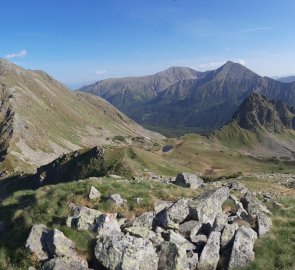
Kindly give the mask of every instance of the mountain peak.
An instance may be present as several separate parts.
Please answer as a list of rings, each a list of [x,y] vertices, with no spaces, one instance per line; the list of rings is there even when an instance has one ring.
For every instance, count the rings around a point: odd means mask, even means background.
[[[294,128],[295,115],[291,111],[289,107],[281,102],[268,100],[265,96],[261,95],[257,92],[253,92],[252,94],[248,96],[240,106],[238,110],[235,114],[233,118],[241,127],[255,132],[256,131],[261,128],[265,128],[267,130],[271,132],[282,133],[285,128],[291,129]]]

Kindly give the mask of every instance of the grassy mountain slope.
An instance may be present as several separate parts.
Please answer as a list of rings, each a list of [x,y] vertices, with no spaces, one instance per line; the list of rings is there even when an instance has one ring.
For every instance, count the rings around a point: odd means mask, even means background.
[[[0,117],[0,128],[1,142],[0,147],[2,159],[2,168],[7,170],[12,169],[33,168],[39,165],[47,163],[61,154],[81,148],[104,144],[113,142],[108,139],[119,135],[132,137],[141,136],[153,139],[161,138],[160,135],[147,131],[135,123],[108,103],[100,98],[87,94],[71,91],[42,71],[32,71],[24,69],[4,60],[0,60],[0,94],[1,98]]]

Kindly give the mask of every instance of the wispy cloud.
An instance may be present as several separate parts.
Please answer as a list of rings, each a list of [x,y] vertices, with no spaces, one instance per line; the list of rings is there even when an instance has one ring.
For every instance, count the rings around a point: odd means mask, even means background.
[[[96,72],[96,76],[97,74],[99,76],[104,74],[107,73],[107,70],[96,70],[95,74]]]
[[[238,33],[244,33],[255,32],[260,31],[274,29],[271,27],[257,27],[255,28],[251,28],[243,29],[239,31],[235,32]]]
[[[6,59],[21,58],[25,57],[25,55],[26,57],[28,53],[27,50],[23,49],[24,50],[19,51],[21,52],[9,54],[5,56]]]

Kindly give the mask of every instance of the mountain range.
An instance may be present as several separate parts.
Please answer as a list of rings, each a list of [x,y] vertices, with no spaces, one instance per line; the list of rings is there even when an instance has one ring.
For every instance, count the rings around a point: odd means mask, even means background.
[[[262,77],[242,65],[229,61],[221,67],[215,70],[203,72],[199,72],[185,67],[174,67],[153,75],[141,77],[134,77],[118,79],[109,79],[100,81],[94,84],[82,87],[80,91],[97,95],[107,100],[116,107],[138,123],[146,127],[152,128],[165,134],[169,135],[171,130],[173,130],[173,135],[190,131],[195,131],[203,133],[207,133],[220,128],[231,121],[232,117],[246,97],[255,91],[271,99],[280,100],[291,106],[295,106],[295,83],[283,83],[267,77]]]

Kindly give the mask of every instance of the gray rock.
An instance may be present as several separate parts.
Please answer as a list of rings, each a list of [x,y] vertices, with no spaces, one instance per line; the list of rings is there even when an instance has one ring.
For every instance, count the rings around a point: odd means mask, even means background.
[[[69,217],[68,217],[66,222],[67,226],[78,230],[84,230],[95,231],[97,227],[97,223],[98,219],[102,214],[100,211],[82,206],[73,206],[73,212],[74,210],[73,216]]]
[[[49,252],[51,255],[51,257],[60,257],[64,256],[69,257],[74,257],[77,255],[75,251],[75,246],[74,242],[66,237],[65,236],[62,232],[56,229],[55,229],[51,231],[50,231],[47,238],[47,245]]]
[[[190,270],[189,262],[186,254],[186,250],[182,247],[178,246],[177,244],[165,241],[161,244],[158,254],[159,258],[159,261],[158,270]]]
[[[189,266],[189,269],[191,270],[195,270],[197,268],[198,260],[198,253],[194,253],[193,251],[188,251],[187,254],[187,258]]]
[[[63,257],[57,257],[48,261],[42,266],[41,270],[87,270],[89,269],[87,263],[84,261],[77,261],[73,259],[75,258]]]
[[[182,247],[186,250],[193,250],[197,247],[181,235],[177,233],[172,230],[167,231],[169,232],[163,234],[164,239],[168,241],[176,244],[181,247]]]
[[[229,265],[229,269],[232,269],[239,268],[247,266],[250,262],[254,260],[255,256],[254,252],[253,251],[254,244],[257,239],[257,235],[255,231],[248,227],[244,226],[243,226],[238,229],[238,230],[235,237],[231,255],[230,258]]]
[[[196,189],[205,185],[204,181],[196,175],[184,172],[183,173],[179,173],[176,178],[174,182],[175,185],[178,185],[183,187],[187,187],[192,189]]]
[[[114,232],[121,232],[121,230],[116,218],[118,214],[106,213],[100,216],[97,221],[97,233],[100,235],[107,234],[111,234]]]
[[[249,191],[249,189],[239,182],[235,181],[231,182],[228,185],[228,186],[231,190],[238,191],[242,193],[245,193]]]
[[[145,239],[134,237],[118,232],[114,232],[110,235],[101,235],[98,239],[94,250],[95,256],[99,263],[106,268],[110,270],[116,270],[120,269],[125,270],[158,270],[158,258],[156,253],[151,242]]]
[[[153,221],[155,217],[154,213],[152,212],[146,212],[137,217],[132,220],[128,220],[126,223],[126,226],[142,227],[150,229],[152,229],[153,225]]]
[[[255,194],[250,192],[247,192],[241,200],[245,209],[246,209],[252,220],[255,220],[258,213],[264,213],[270,215],[271,215],[271,213],[267,208],[266,206],[265,206],[257,199]]]
[[[36,256],[38,260],[42,261],[48,259],[48,255],[47,240],[49,232],[48,228],[46,226],[42,224],[37,224],[39,225],[34,225],[31,230],[28,238],[26,242],[25,246],[29,251],[30,252]]]
[[[218,262],[220,257],[219,253],[220,249],[220,239],[221,233],[216,231],[213,231],[210,235],[206,244],[201,254],[199,262],[198,267],[199,270],[215,270],[217,267]]]
[[[171,207],[169,206],[173,205],[173,202],[160,200],[157,200],[154,205],[154,210],[155,214],[157,214],[166,208]]]
[[[269,218],[266,214],[261,212],[257,214],[256,223],[256,227],[259,238],[260,237],[264,235],[269,233],[272,227],[272,222],[271,218]]]
[[[140,204],[143,200],[143,198],[137,197],[138,198],[134,198],[134,201],[138,204]]]
[[[127,233],[132,236],[139,237],[146,239],[151,239],[155,238],[156,234],[151,230],[147,229],[149,228],[141,227],[129,227],[124,229],[126,233]]]
[[[183,198],[178,201],[172,205],[168,208],[163,210],[159,213],[157,215],[155,220],[156,224],[156,225],[161,226],[165,228],[170,228],[174,229],[179,227],[179,223],[182,223],[190,213],[189,209],[188,204],[189,199]]]
[[[192,220],[183,223],[179,225],[179,233],[183,235],[184,237],[189,238],[189,237],[194,235],[198,233],[199,229],[202,227],[202,223],[198,221]]]
[[[201,194],[189,202],[190,213],[190,217],[195,220],[197,220],[203,223],[208,223],[212,225],[214,221],[217,214],[221,212],[222,212],[222,205],[224,201],[228,198],[229,194],[229,189],[226,187],[221,187],[221,188],[210,190],[202,194]]]
[[[99,192],[94,186],[91,186],[90,190],[89,195],[88,194],[89,199],[94,200],[96,200],[100,198],[101,196],[100,190]]]
[[[126,203],[126,200],[122,198],[120,194],[113,194],[111,195],[107,198],[107,202],[108,201],[118,206],[122,205],[122,204]]]
[[[191,236],[191,238],[190,238],[192,243],[197,247],[197,250],[202,250],[206,243],[207,243],[208,239],[206,235],[202,234],[198,234],[198,235]]]
[[[228,217],[225,213],[221,212],[219,213],[217,213],[213,226],[212,230],[217,231],[221,232],[224,228],[227,223],[228,223]]]
[[[223,230],[221,236],[221,248],[226,248],[233,243],[234,237],[236,232],[238,228],[238,224],[236,223],[232,224],[226,224]]]

